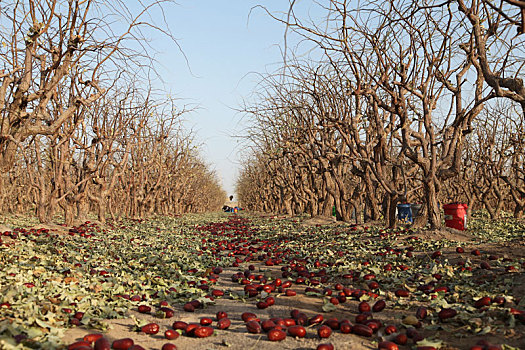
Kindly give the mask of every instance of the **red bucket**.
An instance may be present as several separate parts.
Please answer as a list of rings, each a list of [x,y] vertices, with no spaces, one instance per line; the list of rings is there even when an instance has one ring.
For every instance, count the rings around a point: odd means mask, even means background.
[[[452,228],[464,231],[467,227],[467,211],[468,207],[467,204],[456,203],[454,204],[450,204],[444,205],[445,222],[446,226]]]

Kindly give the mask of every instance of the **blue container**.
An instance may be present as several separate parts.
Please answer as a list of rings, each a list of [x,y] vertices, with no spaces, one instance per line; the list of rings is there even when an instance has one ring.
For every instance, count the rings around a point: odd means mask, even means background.
[[[412,224],[413,223],[413,219],[411,205],[409,204],[398,204],[397,206],[398,216],[398,220],[405,222],[403,223],[408,223]]]

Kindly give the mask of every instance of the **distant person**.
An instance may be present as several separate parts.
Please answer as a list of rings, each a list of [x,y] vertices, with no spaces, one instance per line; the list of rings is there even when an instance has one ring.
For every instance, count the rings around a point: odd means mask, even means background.
[[[229,196],[230,201],[233,201],[234,196],[232,195]]]

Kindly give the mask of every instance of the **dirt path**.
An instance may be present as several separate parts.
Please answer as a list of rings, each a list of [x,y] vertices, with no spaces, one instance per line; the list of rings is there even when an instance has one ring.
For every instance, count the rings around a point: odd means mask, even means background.
[[[257,308],[253,298],[244,302],[227,297],[217,298],[215,304],[211,304],[204,309],[198,309],[191,313],[182,311],[182,305],[174,305],[175,316],[168,319],[160,319],[152,315],[139,314],[136,310],[129,311],[135,317],[160,324],[160,332],[154,336],[135,331],[135,324],[132,318],[110,320],[106,321],[113,327],[105,336],[111,341],[124,338],[132,338],[138,344],[147,349],[160,349],[162,345],[168,342],[175,344],[178,349],[210,350],[215,349],[256,349],[260,350],[283,349],[294,349],[298,350],[315,349],[321,343],[332,343],[336,349],[375,349],[369,340],[355,335],[338,333],[334,331],[329,339],[323,341],[318,338],[315,327],[307,328],[307,336],[301,339],[289,337],[278,343],[268,341],[265,333],[259,334],[247,334],[245,323],[241,319],[242,312],[253,312],[262,320],[274,317],[285,318],[290,318],[290,310],[298,309],[310,316],[323,313],[321,299],[306,296],[297,287],[298,295],[294,297],[276,297],[275,305],[263,310]],[[228,330],[215,329],[212,337],[204,339],[192,338],[184,335],[173,341],[167,341],[163,335],[164,331],[170,328],[175,321],[183,321],[189,323],[198,323],[201,317],[210,317],[214,320],[213,327],[216,328],[215,315],[220,311],[227,312],[232,324]],[[225,269],[215,288],[233,293],[239,293],[243,290],[242,285],[232,282],[230,276],[237,272],[237,269]],[[84,336],[94,331],[81,327],[68,329],[63,341],[68,344],[81,340]],[[346,318],[350,314],[354,315],[357,311],[357,302],[348,302],[335,312],[330,313],[330,317]],[[261,264],[255,264],[257,273],[260,269],[269,270]],[[275,270],[274,275],[279,272]]]
[[[335,349],[377,349],[377,342],[386,337],[383,326],[396,325],[402,334],[410,328],[403,325],[402,321],[406,316],[413,315],[419,306],[434,308],[434,315],[423,322],[423,327],[417,331],[428,340],[439,339],[454,346],[442,346],[441,350],[468,349],[479,340],[487,340],[496,344],[505,343],[525,350],[525,326],[518,323],[506,329],[508,323],[504,309],[493,306],[485,311],[462,309],[462,315],[469,315],[470,319],[460,322],[440,322],[436,316],[438,310],[429,295],[419,292],[415,289],[427,280],[435,287],[448,284],[454,285],[454,280],[469,281],[468,288],[477,289],[476,285],[485,285],[479,291],[490,294],[490,283],[495,284],[505,281],[509,286],[505,295],[514,297],[514,308],[524,294],[525,276],[522,271],[509,272],[504,269],[502,258],[508,257],[522,265],[525,260],[525,250],[520,242],[486,244],[472,237],[468,234],[445,230],[438,232],[402,232],[386,238],[389,243],[382,244],[384,232],[354,233],[353,229],[318,219],[308,222],[295,232],[289,233],[294,237],[306,237],[310,233],[316,234],[322,224],[335,228],[335,235],[328,233],[323,244],[332,247],[339,244],[338,240],[352,240],[351,249],[365,249],[359,254],[360,264],[367,258],[377,267],[377,281],[382,284],[379,299],[386,300],[386,309],[382,312],[373,313],[373,318],[381,321],[383,327],[371,338],[334,331],[328,339],[319,339],[316,326],[307,327],[307,336],[301,339],[288,336],[281,342],[270,342],[264,332],[260,334],[249,334],[241,317],[243,312],[253,312],[261,321],[273,318],[289,318],[292,310],[296,309],[311,317],[320,313],[326,318],[348,319],[355,325],[359,301],[355,298],[349,298],[329,312],[323,312],[323,297],[306,295],[305,289],[308,285],[295,283],[298,274],[288,276],[294,282],[291,288],[298,295],[290,297],[274,292],[275,305],[262,310],[255,307],[259,297],[242,300],[230,296],[242,294],[244,285],[232,281],[232,275],[245,272],[250,264],[254,265],[253,275],[265,275],[270,281],[282,277],[281,266],[290,266],[289,262],[267,267],[255,254],[250,262],[243,262],[237,267],[225,268],[212,288],[224,291],[225,295],[215,300],[216,302],[194,312],[184,312],[181,304],[169,306],[176,312],[173,317],[166,319],[155,317],[155,306],[150,314],[142,314],[137,311],[138,304],[129,310],[129,318],[106,320],[112,328],[104,335],[111,341],[124,338],[131,338],[145,349],[159,349],[168,342],[176,345],[178,349],[204,350],[237,349],[280,349],[315,350],[320,343],[332,343]],[[197,324],[202,317],[209,317],[213,319],[214,336],[203,339],[182,335],[177,340],[167,341],[162,334],[176,321]],[[348,287],[370,292],[368,281],[362,278],[369,268],[359,265],[361,277],[352,281],[340,278],[344,272],[335,270],[324,285],[334,289],[336,296],[335,284],[339,282]],[[429,265],[434,264],[444,272],[466,259],[472,267],[471,277],[452,275],[437,279],[432,278]],[[160,332],[153,336],[138,332],[132,317],[160,324]],[[68,329],[63,340],[66,345],[82,339],[87,334],[97,332],[81,327]],[[386,249],[391,252],[398,251],[405,255],[413,244],[416,248],[410,251],[414,258],[398,260],[382,257],[376,254]],[[215,314],[220,311],[227,312],[232,323],[228,330],[217,330]],[[476,324],[493,326],[486,334],[473,335],[465,330],[465,325]],[[394,295],[393,291],[402,283],[415,295],[404,300]],[[382,271],[387,261],[402,267],[401,261],[409,265],[407,272]],[[430,257],[436,246],[433,237],[445,242],[440,248],[440,257],[435,260]],[[252,244],[248,238],[245,246],[261,254],[260,243]],[[472,295],[469,291],[467,300],[456,300],[461,306],[473,305]],[[479,269],[480,264],[487,260],[495,265],[492,269]],[[413,349],[415,341],[409,339],[407,346],[398,346],[402,350]],[[474,256],[469,251],[480,248],[482,255]],[[456,253],[456,246],[462,246],[466,251],[462,254]],[[452,290],[447,297],[453,300],[456,293]],[[421,271],[425,276],[410,271]],[[359,251],[346,251],[350,255]],[[266,229],[273,232],[270,224]],[[241,260],[247,256],[237,255]],[[221,253],[225,257],[229,250]],[[495,256],[495,260],[490,260],[489,256]],[[322,245],[320,252],[325,253]]]

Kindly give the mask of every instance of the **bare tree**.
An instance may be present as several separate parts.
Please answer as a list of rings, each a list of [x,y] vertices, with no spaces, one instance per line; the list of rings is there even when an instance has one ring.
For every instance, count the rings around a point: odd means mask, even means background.
[[[339,88],[332,86],[332,90],[347,89],[352,103],[348,104],[341,96],[331,96],[330,101],[338,100],[338,106],[347,106],[341,114],[348,116],[345,122],[331,122],[328,127],[337,128],[350,149],[358,167],[354,167],[357,174],[373,177],[364,182],[378,181],[388,198],[389,223],[393,223],[393,210],[397,202],[407,196],[405,173],[420,181],[424,193],[425,211],[432,228],[440,227],[439,195],[443,182],[460,173],[465,135],[472,131],[472,123],[490,99],[504,95],[519,100],[519,78],[502,80],[508,90],[498,92],[493,89],[486,89],[487,71],[479,57],[484,51],[479,51],[481,41],[471,29],[475,19],[465,21],[463,16],[454,12],[451,3],[400,1],[377,2],[367,1],[354,8],[349,1],[332,0],[327,4],[317,4],[326,15],[323,23],[297,18],[294,11],[296,3],[292,3],[287,16],[269,15],[285,24],[289,30],[321,50],[323,56],[339,74]],[[519,61],[514,57],[498,65],[507,68],[514,73],[519,71]],[[359,131],[362,124],[366,124],[369,119],[372,130],[375,124],[377,132]],[[509,53],[517,48],[512,43]],[[384,177],[389,171],[393,176]],[[337,120],[337,113],[331,116]],[[394,150],[400,151],[396,157]],[[404,189],[398,185],[405,183]]]
[[[79,110],[88,106],[100,97],[116,78],[116,65],[138,69],[145,67],[149,54],[142,39],[141,28],[156,28],[171,37],[168,30],[147,22],[145,15],[155,9],[162,9],[162,5],[171,0],[158,0],[138,9],[138,13],[132,13],[121,0],[111,4],[95,0],[76,0],[72,1],[56,0],[47,1],[23,0],[2,1],[0,21],[0,43],[3,47],[0,53],[0,169],[4,173],[13,166],[17,150],[28,137],[39,135],[54,135],[66,121],[73,119]],[[61,100],[62,105],[52,113],[49,106],[61,91],[68,91],[67,101]],[[119,15],[123,26],[115,26],[113,20]]]

